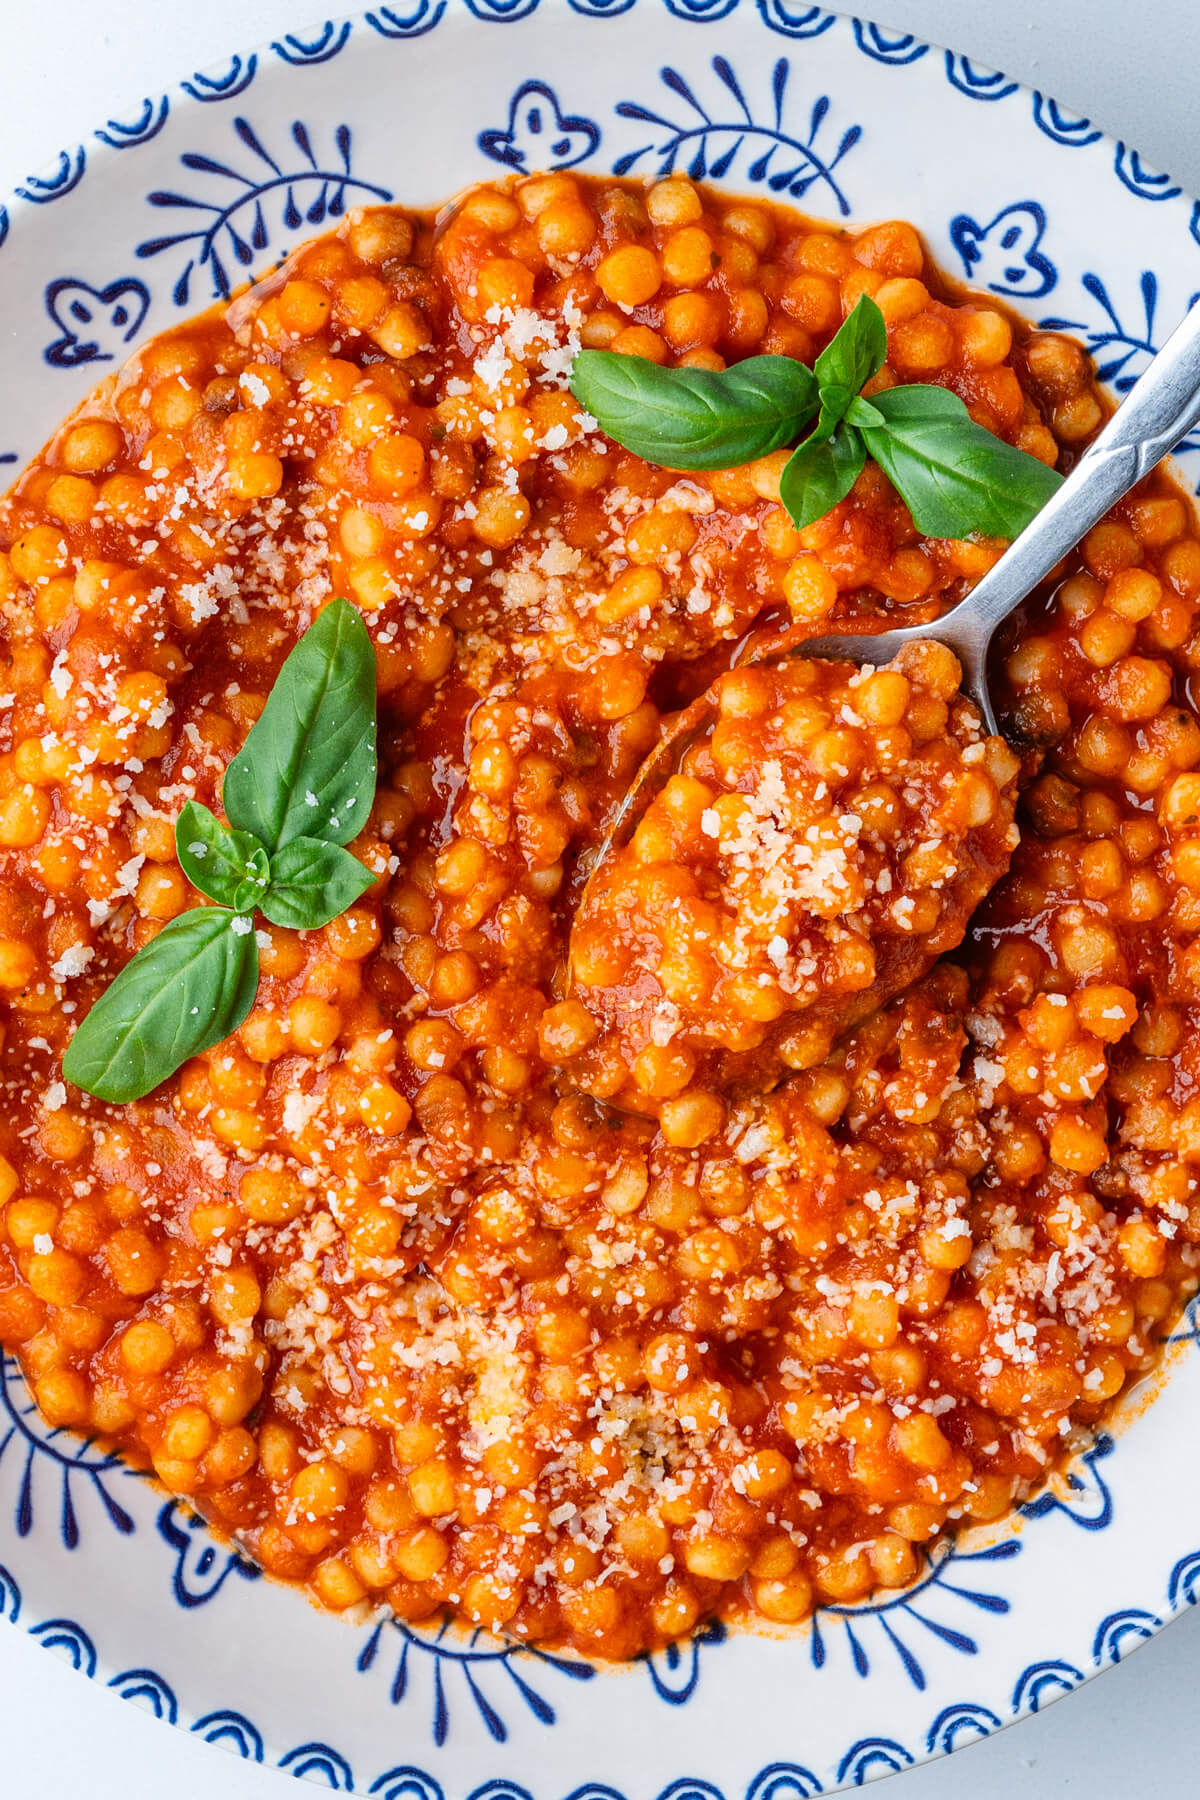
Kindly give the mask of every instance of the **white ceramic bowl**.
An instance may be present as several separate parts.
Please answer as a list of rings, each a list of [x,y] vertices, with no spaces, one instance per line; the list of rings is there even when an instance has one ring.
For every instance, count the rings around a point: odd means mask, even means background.
[[[0,208],[0,463],[23,464],[80,397],[139,341],[209,303],[357,204],[386,198],[431,205],[469,181],[547,166],[650,175],[676,169],[840,220],[912,219],[945,266],[1037,320],[1077,331],[1118,393],[1134,379],[1200,284],[1199,211],[1172,182],[1050,100],[954,55],[794,0],[400,0],[357,19],[304,29],[114,115]],[[11,1360],[0,1378],[0,1617],[122,1696],[239,1755],[387,1800],[798,1800],[904,1768],[1033,1712],[1125,1655],[1200,1592],[1200,1369],[1194,1320],[1180,1329],[1164,1393],[1114,1441],[1102,1439],[1073,1476],[990,1536],[932,1560],[913,1589],[862,1606],[827,1608],[790,1640],[707,1635],[619,1672],[382,1621],[357,1628],[311,1610],[299,1595],[266,1582],[139,1476],[38,1420]],[[1200,450],[1183,452],[1184,470],[1200,477]]]

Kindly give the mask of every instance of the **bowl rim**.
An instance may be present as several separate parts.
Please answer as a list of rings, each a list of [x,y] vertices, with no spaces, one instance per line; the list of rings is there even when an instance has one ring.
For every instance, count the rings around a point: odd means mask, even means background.
[[[115,120],[128,116],[124,107],[118,108],[108,120],[92,127],[78,146],[68,147],[16,182],[0,207],[0,249],[51,201],[75,191],[84,182],[101,187],[129,150],[154,141],[170,113],[201,117],[207,100],[232,97],[248,88],[259,72],[270,71],[275,81],[284,81],[287,70],[332,60],[367,27],[390,39],[420,36],[444,23],[459,32],[526,20],[540,9],[562,15],[566,10],[599,23],[618,18],[637,4],[648,10],[653,0],[416,0],[417,18],[428,8],[433,18],[418,30],[384,31],[376,20],[395,16],[387,7],[344,13],[234,50],[224,64],[215,60],[192,74],[179,76],[159,98],[145,97],[130,104],[128,117],[144,109],[142,135],[114,138]],[[987,97],[1005,99],[1017,95],[1074,120],[1079,117],[1033,87],[937,41],[825,7],[808,6],[797,0],[802,12],[822,15],[823,29],[853,30],[863,54],[873,55],[860,34],[868,34],[882,50],[908,47],[915,58],[930,52],[959,61],[979,83],[1004,83],[1003,93]],[[349,1761],[326,1743],[303,1744],[278,1755],[278,1747],[264,1736],[257,1761],[263,1762],[262,1745],[280,1770],[354,1791]],[[1141,196],[1156,203],[1166,200],[1192,207],[1193,235],[1199,242],[1200,203],[1168,174],[1142,159],[1135,149],[1098,126],[1088,140],[1129,159],[1148,185],[1158,184],[1160,191]],[[739,8],[765,16],[768,0],[664,0],[666,8],[682,29],[724,19]],[[704,1781],[682,1778],[664,1789],[658,1800],[724,1800],[720,1791]],[[1164,1619],[1154,1618],[1153,1629],[1138,1635],[1116,1655],[1088,1670],[1081,1680],[1092,1681],[1181,1615],[1182,1605]],[[393,1773],[409,1778],[404,1794],[417,1793],[424,1800],[444,1800],[439,1777],[407,1765]],[[1064,1686],[1045,1693],[999,1721],[984,1736],[1018,1723],[1076,1689]],[[499,1780],[474,1789],[470,1800],[529,1800],[529,1794],[510,1782]],[[900,1765],[842,1773],[833,1786],[818,1786],[810,1791],[830,1794],[898,1770]],[[930,1743],[907,1757],[906,1766],[914,1766],[968,1746],[955,1740],[944,1746]],[[624,1800],[606,1783],[582,1783],[568,1800]],[[225,86],[228,71],[235,63],[250,71],[241,86],[201,97],[195,84],[206,84],[214,90]],[[90,1667],[83,1667],[75,1654],[75,1666],[88,1675],[116,1676],[116,1666],[95,1650]],[[747,1792],[747,1800],[759,1800],[758,1791],[766,1776],[804,1774],[778,1763],[762,1770]],[[1179,1359],[1179,1353],[1162,1358],[1149,1378],[1161,1392]],[[8,1572],[0,1563],[0,1618],[8,1617]],[[31,454],[23,449],[20,458],[0,455],[0,467],[14,464],[17,475]],[[44,1647],[72,1650],[69,1641],[41,1636]],[[138,333],[125,352],[131,357],[149,338]],[[176,321],[181,323],[207,308],[189,306]],[[71,1628],[73,1620],[54,1620],[45,1623]],[[764,1788],[761,1800],[773,1799],[775,1788]],[[5,1371],[15,1360],[0,1352]],[[787,1637],[802,1637],[808,1632],[808,1624]],[[369,1790],[375,1794],[386,1777],[380,1776]],[[186,1717],[171,1720],[188,1730]],[[1200,1597],[1186,1594],[1188,1606]],[[123,1693],[124,1698],[141,1698],[137,1693]],[[895,60],[881,53],[875,60]],[[89,180],[99,170],[99,184]]]

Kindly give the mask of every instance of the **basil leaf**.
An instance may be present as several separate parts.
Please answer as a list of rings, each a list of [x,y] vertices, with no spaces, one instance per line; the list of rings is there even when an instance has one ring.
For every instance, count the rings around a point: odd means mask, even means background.
[[[925,536],[958,538],[974,532],[1015,539],[1062,483],[1060,474],[974,423],[960,397],[935,385],[897,387],[876,395],[870,403],[883,415],[883,427],[860,426],[867,449],[907,504],[917,529]]]
[[[780,483],[780,499],[796,527],[801,529],[827,514],[850,490],[865,464],[866,450],[859,432],[843,424],[827,439],[811,438],[797,449],[785,467]]]
[[[62,1067],[66,1080],[108,1102],[125,1103],[148,1094],[186,1061],[234,1032],[244,1019],[254,1002],[258,979],[258,948],[251,921],[221,908],[196,908],[170,921],[146,947],[131,959],[82,1021],[64,1057]]]
[[[792,358],[770,355],[749,358],[723,371],[660,367],[642,358],[586,349],[576,355],[570,379],[570,390],[614,441],[650,462],[677,469],[722,470],[743,464],[791,442],[817,409],[817,384],[811,369]]]
[[[265,916],[274,924],[294,929],[312,929],[325,925],[343,912],[369,888],[377,877],[349,852],[335,845],[300,836],[277,852],[271,863],[271,884],[258,903]]]
[[[183,808],[176,822],[175,837],[178,859],[182,870],[191,884],[220,905],[233,907],[235,911],[252,911],[269,877],[269,864],[266,851],[251,833],[230,831],[202,804],[190,800]],[[248,881],[254,884],[245,905],[241,904],[237,897]]]
[[[851,402],[845,414],[846,422],[852,426],[881,426],[884,422],[883,414],[872,403],[857,395]]]
[[[887,330],[883,314],[873,299],[863,292],[857,304],[828,345],[816,359],[814,366],[823,413],[829,413],[836,421],[844,417],[851,403],[859,394],[861,389],[881,368],[887,357]]]
[[[262,713],[226,772],[222,798],[232,827],[253,834],[271,853],[301,835],[341,844],[353,839],[366,823],[377,779],[375,654],[360,615],[347,601],[334,600],[304,635],[283,664]]]

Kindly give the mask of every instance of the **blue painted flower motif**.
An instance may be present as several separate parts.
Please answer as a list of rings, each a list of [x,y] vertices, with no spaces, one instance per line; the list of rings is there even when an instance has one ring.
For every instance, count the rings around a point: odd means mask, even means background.
[[[442,1746],[450,1735],[455,1697],[468,1700],[495,1742],[505,1742],[510,1732],[500,1707],[514,1691],[534,1718],[546,1726],[556,1724],[557,1711],[533,1680],[534,1672],[547,1672],[579,1683],[592,1680],[597,1670],[590,1664],[528,1647],[502,1644],[481,1631],[464,1638],[445,1623],[432,1634],[421,1633],[395,1618],[374,1625],[356,1661],[360,1674],[372,1670],[386,1646],[400,1646],[388,1694],[393,1705],[398,1705],[415,1690],[414,1676],[424,1661],[430,1672],[431,1734],[436,1745]]]
[[[54,367],[71,368],[90,362],[112,361],[121,358],[143,322],[151,300],[147,286],[137,278],[124,278],[98,289],[79,279],[64,278],[51,282],[45,292],[45,307],[59,334],[44,350],[45,361]]]
[[[950,224],[950,236],[969,280],[999,295],[1038,299],[1051,291],[1057,283],[1057,270],[1041,248],[1046,228],[1045,210],[1032,200],[1010,204],[983,225],[967,214],[958,214]]]
[[[948,1601],[953,1613],[961,1602],[986,1614],[1003,1615],[1010,1610],[1010,1601],[1001,1594],[959,1584],[969,1566],[1002,1564],[1019,1555],[1022,1546],[1018,1539],[1010,1539],[976,1552],[957,1552],[952,1544],[931,1551],[924,1574],[905,1590],[857,1605],[826,1606],[813,1615],[810,1630],[810,1655],[817,1669],[825,1667],[831,1651],[825,1635],[837,1643],[836,1625],[856,1673],[864,1680],[872,1671],[869,1640],[878,1639],[876,1654],[885,1647],[896,1656],[913,1686],[923,1692],[929,1681],[913,1641],[922,1641],[926,1633],[962,1655],[978,1654],[978,1641],[960,1626],[950,1626],[939,1617]],[[915,1624],[921,1628],[920,1638],[915,1640],[909,1628]]]
[[[1130,391],[1176,321],[1170,319],[1164,332],[1158,323],[1158,279],[1152,270],[1143,270],[1138,283],[1141,317],[1129,322],[1123,318],[1104,281],[1095,272],[1086,272],[1080,281],[1085,293],[1100,308],[1100,322],[1054,315],[1038,321],[1043,329],[1081,333],[1086,347],[1096,363],[1098,379],[1111,385],[1120,396]],[[1180,1324],[1167,1343],[1200,1342],[1199,1299],[1190,1302]],[[1200,449],[1200,431],[1192,431],[1177,447],[1177,453]]]
[[[261,1573],[259,1568],[234,1551],[227,1550],[215,1541],[201,1517],[188,1511],[175,1501],[170,1501],[160,1510],[156,1522],[157,1532],[176,1554],[172,1583],[175,1599],[180,1606],[190,1610],[209,1602],[218,1594],[230,1575],[235,1574],[246,1580],[258,1579]]]
[[[715,1620],[710,1622],[683,1644],[673,1642],[643,1659],[648,1667],[653,1687],[660,1698],[674,1706],[685,1705],[694,1695],[700,1678],[701,1652],[706,1646],[722,1644],[728,1635],[720,1622]]]
[[[486,129],[478,134],[478,143],[486,157],[526,174],[536,169],[563,169],[583,162],[595,152],[601,137],[600,128],[588,118],[563,112],[555,92],[543,81],[528,80],[513,94],[505,129]]]
[[[664,86],[684,103],[691,114],[676,120],[639,103],[623,101],[615,108],[619,117],[660,128],[666,135],[617,158],[613,173],[627,175],[646,157],[658,157],[657,174],[663,178],[682,166],[691,179],[722,179],[730,174],[743,150],[754,153],[741,172],[754,184],[765,183],[771,191],[798,200],[820,183],[843,215],[848,215],[851,207],[833,172],[862,136],[862,127],[855,123],[843,132],[831,156],[817,147],[832,106],[828,96],[821,96],[812,104],[805,137],[784,124],[790,68],[787,58],[780,58],[773,68],[771,109],[765,123],[757,119],[727,58],[716,55],[711,66],[724,92],[711,112],[676,68],[666,67],[659,72]]]
[[[1058,1485],[1050,1487],[1021,1509],[1026,1518],[1039,1518],[1059,1510],[1076,1525],[1090,1532],[1106,1529],[1113,1519],[1113,1503],[1111,1491],[1095,1464],[1112,1454],[1116,1444],[1110,1435],[1100,1434],[1092,1446],[1059,1481]]]
[[[25,1462],[18,1483],[14,1522],[18,1536],[25,1539],[33,1528],[36,1478],[39,1472],[58,1479],[59,1527],[62,1544],[71,1551],[81,1543],[78,1500],[81,1491],[97,1497],[111,1525],[124,1536],[135,1531],[133,1518],[109,1491],[110,1486],[133,1475],[117,1453],[95,1451],[90,1443],[44,1422],[22,1380],[16,1359],[0,1352],[0,1463],[7,1454]]]
[[[330,167],[318,162],[307,126],[295,120],[290,135],[301,161],[286,168],[269,152],[244,116],[234,119],[235,133],[256,162],[249,173],[201,154],[187,152],[179,159],[186,170],[213,177],[227,186],[223,198],[199,198],[184,192],[155,190],[147,199],[156,208],[185,210],[203,215],[204,222],[189,230],[142,241],[135,250],[140,258],[152,257],[183,246],[190,249],[188,260],[172,291],[175,304],[183,307],[189,301],[193,271],[204,268],[211,277],[213,297],[227,299],[232,291],[229,261],[246,271],[270,247],[281,253],[268,226],[264,204],[269,198],[282,199],[282,225],[288,233],[322,225],[343,215],[350,191],[384,201],[392,199],[391,190],[353,175],[351,160],[351,130],[343,123],[334,132],[338,160]]]

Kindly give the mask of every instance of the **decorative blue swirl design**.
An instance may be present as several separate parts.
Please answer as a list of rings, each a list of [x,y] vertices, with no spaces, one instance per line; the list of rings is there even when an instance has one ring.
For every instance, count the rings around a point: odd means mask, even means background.
[[[1181,194],[1182,188],[1165,174],[1144,167],[1138,152],[1120,141],[1117,146],[1114,169],[1118,177],[1129,190],[1140,198],[1160,202],[1172,199]]]
[[[130,148],[149,141],[161,131],[169,115],[170,105],[169,96],[163,95],[156,101],[148,97],[143,100],[141,112],[135,121],[127,123],[111,119],[95,132],[95,136],[108,146],[118,149]]]
[[[751,1783],[747,1791],[746,1800],[810,1800],[824,1792],[823,1784],[811,1770],[795,1764],[775,1763],[762,1770]]]
[[[1022,1544],[1015,1537],[975,1552],[957,1552],[951,1544],[930,1552],[926,1572],[909,1588],[859,1605],[826,1606],[813,1615],[810,1628],[810,1653],[814,1668],[824,1668],[829,1656],[826,1634],[832,1621],[841,1625],[845,1647],[855,1672],[864,1680],[871,1672],[872,1665],[866,1644],[868,1630],[877,1631],[885,1646],[896,1656],[913,1686],[921,1692],[928,1686],[923,1663],[913,1647],[909,1627],[916,1625],[942,1643],[964,1655],[978,1654],[978,1642],[965,1631],[945,1624],[931,1612],[931,1602],[949,1598],[952,1604],[962,1602],[987,1614],[1002,1615],[1010,1610],[1010,1601],[1001,1595],[957,1584],[968,1566],[1001,1564],[1020,1554]]]
[[[790,5],[788,0],[757,0],[758,9],[765,24],[771,29],[785,36],[796,39],[808,39],[822,35],[836,23],[838,16],[816,5]]]
[[[994,1730],[1001,1729],[1001,1721],[993,1711],[983,1706],[970,1703],[961,1703],[947,1708],[935,1719],[926,1737],[926,1749],[932,1754],[936,1752],[947,1754],[959,1747],[960,1743],[988,1736]]]
[[[1077,148],[1085,147],[1100,139],[1103,133],[1086,119],[1068,114],[1055,100],[1036,90],[1033,96],[1033,119],[1036,126],[1056,144]]]
[[[667,9],[672,15],[691,22],[710,23],[724,18],[736,9],[741,0],[664,0]]]
[[[14,190],[20,198],[37,205],[49,204],[70,194],[83,178],[87,164],[86,150],[80,145],[73,151],[60,151],[57,170],[52,175],[32,175]]]
[[[76,1495],[81,1485],[99,1498],[110,1522],[124,1536],[134,1532],[134,1521],[109,1491],[109,1483],[132,1475],[117,1453],[92,1451],[91,1440],[82,1440],[58,1428],[49,1426],[41,1417],[22,1380],[16,1359],[0,1352],[0,1461],[11,1448],[18,1459],[24,1454],[24,1468],[19,1481],[14,1523],[19,1537],[26,1538],[34,1523],[35,1469],[48,1465],[58,1473],[60,1485],[59,1532],[64,1546],[73,1551],[81,1542]]]
[[[0,1619],[5,1619],[14,1624],[20,1615],[22,1601],[19,1585],[8,1569],[0,1564]]]
[[[0,246],[3,246],[9,234],[9,217],[7,208],[0,206]]]
[[[1023,1671],[1014,1688],[1012,1699],[1012,1711],[1015,1717],[1024,1712],[1037,1713],[1053,1699],[1070,1692],[1083,1683],[1085,1676],[1073,1665],[1063,1660],[1047,1660],[1030,1665]]]
[[[278,1764],[279,1769],[298,1778],[320,1781],[333,1792],[354,1792],[354,1780],[351,1766],[344,1756],[324,1743],[314,1742],[299,1746],[286,1754]]]
[[[446,0],[416,0],[415,8],[410,14],[404,15],[395,7],[382,7],[364,14],[366,23],[380,36],[391,39],[412,38],[431,32],[440,22],[446,10]]]
[[[906,1748],[894,1740],[882,1737],[863,1739],[851,1747],[838,1766],[837,1777],[839,1782],[860,1787],[884,1775],[898,1773],[914,1764],[915,1758]]]
[[[88,362],[112,361],[123,355],[125,346],[133,340],[149,308],[151,294],[144,283],[134,278],[119,280],[98,289],[78,279],[62,278],[49,283],[44,296],[46,311],[60,335],[43,350],[44,360],[53,367],[72,368]]]
[[[784,115],[790,66],[786,58],[777,60],[772,75],[772,110],[770,123],[757,122],[732,66],[724,56],[712,58],[712,69],[737,108],[732,119],[708,110],[679,71],[667,66],[659,71],[663,84],[690,108],[694,116],[679,122],[636,102],[623,101],[615,108],[619,117],[663,128],[667,135],[659,143],[646,144],[616,159],[614,174],[627,175],[645,156],[658,156],[657,175],[667,176],[683,165],[692,180],[725,178],[744,147],[767,145],[743,170],[747,180],[765,184],[775,193],[801,199],[816,183],[823,183],[844,216],[850,213],[849,203],[833,173],[862,135],[862,127],[854,124],[844,131],[833,155],[827,158],[815,148],[831,106],[828,96],[820,96],[812,106],[805,139],[785,129]],[[780,151],[783,168],[774,160]]]
[[[1010,204],[983,226],[968,214],[959,214],[950,224],[950,236],[969,279],[1000,295],[1040,299],[1057,285],[1057,269],[1041,249],[1046,227],[1046,214],[1039,204],[1031,200]]]
[[[1159,347],[1157,326],[1158,284],[1155,273],[1145,269],[1138,280],[1142,317],[1133,324],[1125,324],[1101,276],[1087,271],[1080,281],[1085,293],[1101,308],[1101,322],[1054,316],[1039,321],[1043,329],[1079,332],[1096,364],[1098,377],[1122,395],[1129,391]],[[1190,1301],[1178,1326],[1165,1340],[1168,1347],[1188,1343],[1200,1343],[1200,1296]],[[1192,431],[1177,447],[1177,453],[1200,449],[1200,431]]]
[[[1184,1557],[1175,1564],[1168,1581],[1167,1594],[1172,1610],[1178,1610],[1181,1605],[1195,1606],[1200,1599],[1200,1551]]]
[[[563,112],[555,92],[543,81],[528,80],[515,92],[510,103],[506,128],[481,130],[477,140],[483,153],[493,160],[526,174],[536,169],[562,169],[579,164],[593,155],[601,139],[600,129],[591,119]]]
[[[203,1715],[190,1728],[192,1734],[200,1736],[207,1743],[216,1744],[239,1755],[244,1760],[262,1763],[266,1753],[261,1733],[242,1713],[231,1710],[220,1710]]]
[[[356,1667],[361,1674],[372,1669],[384,1644],[401,1644],[388,1695],[393,1705],[399,1705],[409,1693],[413,1668],[422,1656],[432,1660],[432,1738],[440,1748],[448,1739],[452,1722],[450,1681],[459,1682],[494,1742],[506,1742],[509,1732],[493,1687],[485,1692],[484,1678],[490,1671],[502,1672],[530,1713],[541,1723],[551,1727],[557,1720],[556,1710],[530,1678],[531,1664],[579,1683],[592,1680],[597,1670],[590,1664],[528,1647],[499,1644],[480,1631],[463,1641],[445,1623],[431,1636],[420,1634],[401,1621],[393,1619],[376,1623],[357,1659]]]
[[[1039,1518],[1060,1510],[1076,1525],[1089,1532],[1104,1531],[1113,1520],[1113,1504],[1111,1491],[1095,1464],[1112,1454],[1115,1447],[1113,1437],[1102,1433],[1092,1446],[1064,1476],[1069,1498],[1048,1489],[1020,1509],[1026,1518]]]
[[[157,1532],[176,1554],[172,1588],[177,1604],[188,1611],[214,1600],[231,1574],[246,1580],[258,1580],[262,1571],[235,1551],[226,1550],[211,1537],[204,1520],[175,1501],[169,1501],[159,1512],[156,1522]]]
[[[95,1676],[98,1664],[97,1654],[93,1640],[80,1624],[68,1619],[54,1618],[43,1622],[31,1628],[30,1634],[43,1648],[53,1652],[79,1672],[91,1678]]]
[[[700,1678],[700,1658],[703,1647],[723,1643],[728,1635],[720,1622],[714,1620],[707,1624],[684,1644],[673,1642],[643,1659],[648,1667],[653,1687],[660,1698],[674,1706],[684,1705],[693,1697]]]
[[[946,74],[950,84],[971,99],[996,103],[1019,91],[1019,84],[997,71],[977,66],[967,57],[949,51],[945,53]]]
[[[409,1766],[400,1766],[379,1775],[367,1791],[370,1795],[377,1796],[379,1800],[443,1800],[443,1791],[439,1783],[430,1776],[419,1770]]]
[[[1131,1638],[1134,1645],[1147,1640],[1162,1628],[1163,1620],[1147,1610],[1130,1608],[1111,1614],[1103,1620],[1097,1629],[1092,1646],[1093,1661],[1097,1667],[1119,1664]]]
[[[224,74],[213,71],[201,71],[181,83],[185,91],[192,99],[206,103],[234,98],[244,92],[254,80],[257,69],[257,56],[251,54],[244,58],[235,54]]]
[[[179,158],[184,168],[233,184],[232,197],[221,200],[197,198],[181,192],[156,190],[147,197],[153,207],[189,210],[206,216],[203,223],[190,230],[146,240],[135,248],[139,258],[153,257],[180,246],[195,246],[172,291],[176,306],[188,304],[193,271],[208,268],[215,298],[227,299],[232,290],[227,258],[247,270],[272,242],[262,202],[271,194],[283,197],[282,224],[290,232],[338,218],[345,210],[347,193],[352,190],[384,201],[392,199],[391,190],[352,174],[350,126],[341,123],[333,133],[339,160],[335,166],[322,166],[314,152],[308,128],[302,121],[293,122],[290,136],[303,161],[286,169],[266,148],[246,118],[238,116],[233,129],[260,166],[250,174],[199,153],[186,153]],[[297,197],[302,195],[307,201],[303,212]]]
[[[132,1669],[115,1676],[106,1684],[121,1697],[171,1725],[177,1724],[179,1708],[173,1690],[160,1675],[149,1669]]]
[[[353,22],[346,20],[340,22],[326,21],[316,39],[309,44],[295,34],[288,34],[280,40],[272,41],[270,48],[282,60],[294,66],[302,66],[330,61],[343,50],[351,35]]]
[[[519,21],[536,10],[540,0],[466,0],[467,8],[481,21],[501,24]]]
[[[929,51],[929,45],[911,34],[893,33],[878,25],[856,19],[851,22],[855,40],[860,50],[872,60],[891,65],[906,65],[921,60]]]

